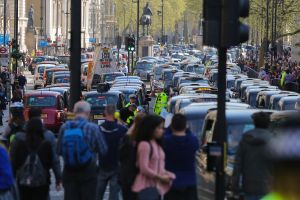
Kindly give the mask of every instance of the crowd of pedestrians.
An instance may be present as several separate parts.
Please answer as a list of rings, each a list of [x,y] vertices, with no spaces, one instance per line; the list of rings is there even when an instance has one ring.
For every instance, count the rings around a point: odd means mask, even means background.
[[[163,198],[167,200],[197,200],[196,182],[195,155],[199,147],[198,139],[188,130],[185,117],[180,114],[174,115],[170,128],[164,129],[164,119],[156,115],[137,114],[131,126],[121,124],[115,116],[116,110],[115,105],[107,105],[104,112],[105,120],[100,126],[89,121],[91,109],[90,104],[84,101],[79,101],[74,107],[75,119],[68,121],[60,128],[57,141],[55,135],[44,127],[41,117],[41,110],[37,108],[31,108],[29,112],[29,120],[25,121],[22,113],[23,109],[16,105],[11,107],[11,119],[5,133],[1,135],[0,160],[0,200],[49,200],[50,170],[54,172],[57,191],[64,187],[64,200],[84,200],[89,199],[102,200],[109,187],[109,200],[159,200]],[[61,157],[64,162],[59,162]]]

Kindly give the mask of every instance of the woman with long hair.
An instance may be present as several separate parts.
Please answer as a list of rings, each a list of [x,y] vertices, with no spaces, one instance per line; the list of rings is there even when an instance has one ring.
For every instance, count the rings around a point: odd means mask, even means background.
[[[161,146],[161,141],[164,131],[164,121],[161,117],[154,115],[149,115],[143,118],[139,126],[136,138],[137,144],[137,165],[139,169],[139,172],[135,179],[132,189],[135,193],[136,192],[139,200],[160,200],[165,193],[169,190],[173,180],[175,179],[175,175],[172,173],[165,170],[165,155],[163,150]]]
[[[137,195],[131,189],[133,183],[135,178],[136,171],[136,151],[137,147],[136,136],[137,136],[140,125],[141,122],[146,115],[144,113],[140,113],[135,117],[133,125],[128,130],[127,134],[123,139],[120,144],[119,153],[119,182],[122,189],[122,194],[123,200],[137,200]]]
[[[48,141],[45,141],[43,135],[44,129],[42,121],[38,118],[34,118],[29,120],[26,127],[26,140],[24,141],[19,140],[12,146],[15,156],[11,158],[13,167],[14,174],[16,175],[17,183],[19,188],[21,200],[47,200],[49,195],[50,175],[49,171],[53,164],[53,157],[51,145]]]

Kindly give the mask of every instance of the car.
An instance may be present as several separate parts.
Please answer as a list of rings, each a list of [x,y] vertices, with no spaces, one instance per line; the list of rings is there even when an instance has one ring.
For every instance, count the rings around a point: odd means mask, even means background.
[[[285,96],[287,97],[282,97],[278,103],[279,110],[283,111],[290,110],[296,110],[296,103],[299,101],[300,97],[300,96]]]
[[[183,72],[182,70],[174,69],[176,68],[172,68],[170,69],[163,69],[162,74],[162,82],[164,90],[168,92],[169,93],[172,86],[172,80],[174,76],[177,72]]]
[[[110,84],[111,84],[115,81],[116,77],[120,77],[125,76],[125,74],[121,72],[114,72],[110,73],[103,73],[101,76],[100,83],[102,83],[106,82]]]
[[[47,69],[44,71],[44,75],[43,77],[44,81],[43,82],[43,86],[46,87],[46,86],[51,84],[52,82],[52,78],[53,74],[59,72],[63,72],[67,73],[69,72],[67,69],[60,67],[55,66],[57,67]]]
[[[42,116],[43,122],[46,128],[54,132],[54,133],[58,133],[59,130],[62,124],[65,122],[66,118],[66,106],[64,103],[64,99],[60,92],[46,91],[35,91],[33,92],[26,92],[24,96],[24,112],[25,120],[28,120],[29,115],[28,117],[29,109],[32,108],[40,108],[42,112]]]
[[[175,113],[179,113],[181,109],[193,103],[197,103],[210,102],[217,102],[217,95],[213,94],[199,94],[197,97],[182,99],[177,100],[175,106]]]
[[[257,94],[256,103],[256,107],[262,109],[267,109],[269,108],[270,100],[271,96],[277,94],[279,94],[285,91],[277,90],[268,90],[266,91],[261,91]]]
[[[121,110],[125,105],[125,98],[123,93],[119,91],[105,91],[101,92],[95,91],[90,91],[92,92],[87,92],[83,94],[83,100],[87,101],[91,106],[91,121],[95,122],[96,124],[101,125],[104,121],[104,117],[103,117],[105,106],[111,104],[116,105],[117,110]]]
[[[52,80],[51,84],[57,84],[66,83],[70,83],[70,74],[54,74],[52,78]]]
[[[184,71],[189,72],[193,72],[199,75],[204,75],[205,67],[205,66],[201,64],[202,65],[198,64],[189,64],[185,66]]]
[[[278,103],[282,97],[291,96],[297,96],[298,98],[299,94],[291,92],[289,93],[285,93],[272,95],[270,99],[269,109],[274,110],[280,110],[280,108],[278,104]]]
[[[37,64],[35,68],[34,79],[33,83],[34,87],[34,89],[38,89],[36,88],[41,87],[44,85],[44,74],[45,70],[52,68],[55,68],[56,66],[57,65],[49,64]]]
[[[33,58],[33,59],[28,68],[29,70],[29,72],[30,70],[33,76],[35,72],[36,65],[43,62],[45,65],[48,62],[48,65],[49,64],[53,64],[54,62],[55,66],[58,63],[56,58],[51,56],[40,56]],[[53,63],[50,63],[49,62],[53,62]]]
[[[51,88],[46,88],[38,89],[38,91],[48,91],[57,92],[61,94],[63,98],[65,107],[67,108],[69,105],[70,89],[71,88],[65,87],[49,87]]]
[[[142,61],[138,61],[134,70],[134,75],[138,76],[144,81],[150,81],[150,76],[153,69],[156,65],[156,61],[150,60],[140,60]]]
[[[230,178],[232,175],[234,165],[234,161],[238,145],[244,133],[254,128],[254,126],[252,118],[252,114],[261,111],[254,109],[246,109],[242,110],[236,109],[226,109],[226,119],[227,125],[226,129],[227,135],[227,161],[224,167],[226,168],[225,172],[226,182],[225,189],[227,192],[229,188]],[[197,157],[197,183],[198,199],[200,200],[215,199],[215,173],[207,171],[207,155],[205,151],[201,150]],[[208,113],[205,118],[202,133],[199,138],[201,142],[202,149],[209,143],[220,143],[220,132],[215,131],[216,127],[217,111],[213,110]],[[272,112],[268,111],[264,111],[271,114]]]
[[[253,108],[256,107],[257,101],[257,96],[259,92],[264,91],[278,90],[278,88],[270,87],[263,87],[265,86],[261,87],[249,89],[246,90],[246,96],[245,103],[246,103],[252,106]]]

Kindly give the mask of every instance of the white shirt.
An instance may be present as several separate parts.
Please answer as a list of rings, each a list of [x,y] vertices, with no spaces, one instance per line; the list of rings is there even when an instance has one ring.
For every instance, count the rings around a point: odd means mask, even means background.
[[[121,72],[123,72],[125,74],[129,73],[128,72],[128,66],[126,65],[121,67]]]

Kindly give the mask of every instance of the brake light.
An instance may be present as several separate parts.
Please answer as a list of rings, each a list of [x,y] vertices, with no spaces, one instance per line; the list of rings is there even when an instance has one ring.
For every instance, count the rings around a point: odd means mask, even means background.
[[[38,78],[40,77],[36,76],[36,80],[38,80]]]

